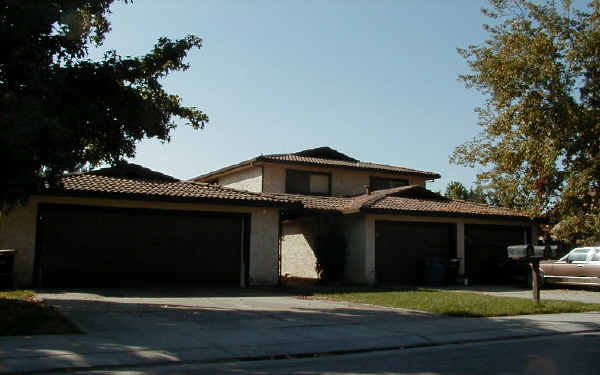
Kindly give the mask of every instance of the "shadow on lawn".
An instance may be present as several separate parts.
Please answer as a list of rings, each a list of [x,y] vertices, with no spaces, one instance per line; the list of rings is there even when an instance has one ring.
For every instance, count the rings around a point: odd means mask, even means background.
[[[65,317],[54,307],[39,301],[0,298],[0,336],[28,335],[49,334],[72,334],[81,332],[76,326]]]

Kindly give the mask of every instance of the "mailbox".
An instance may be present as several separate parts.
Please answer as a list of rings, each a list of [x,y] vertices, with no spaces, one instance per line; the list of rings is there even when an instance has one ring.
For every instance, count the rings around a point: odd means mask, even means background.
[[[517,259],[540,258],[544,258],[544,254],[545,246],[535,246],[528,244],[523,245],[512,245],[507,247],[508,254],[508,258],[519,260]]]

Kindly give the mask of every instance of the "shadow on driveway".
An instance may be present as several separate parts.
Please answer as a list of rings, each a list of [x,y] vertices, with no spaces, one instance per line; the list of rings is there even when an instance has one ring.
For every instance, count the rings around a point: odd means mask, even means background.
[[[143,366],[168,363],[221,361],[268,358],[283,356],[309,356],[316,353],[337,353],[392,349],[448,343],[469,342],[600,329],[600,314],[591,313],[483,319],[445,317],[426,313],[329,301],[305,299],[272,291],[246,290],[229,290],[224,293],[213,290],[173,290],[161,293],[157,290],[119,291],[127,296],[104,295],[102,291],[46,291],[40,295],[75,322],[86,334],[81,335],[0,337],[1,358],[4,372],[33,371],[73,368],[105,368],[113,366]]]

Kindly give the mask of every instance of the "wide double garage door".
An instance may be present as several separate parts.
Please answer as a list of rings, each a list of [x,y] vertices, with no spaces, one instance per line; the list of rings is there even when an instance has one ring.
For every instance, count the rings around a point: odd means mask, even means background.
[[[440,257],[447,258],[456,256],[456,224],[443,223],[396,222],[388,221],[377,221],[375,225],[375,266],[377,282],[382,283],[413,284],[421,284],[424,280],[425,259],[432,257]]]
[[[36,272],[37,284],[46,287],[63,287],[143,285],[183,282],[189,285],[213,284],[239,286],[248,274],[248,219],[245,215],[216,213],[172,211],[149,209],[132,209],[59,205],[40,205],[36,249]]]

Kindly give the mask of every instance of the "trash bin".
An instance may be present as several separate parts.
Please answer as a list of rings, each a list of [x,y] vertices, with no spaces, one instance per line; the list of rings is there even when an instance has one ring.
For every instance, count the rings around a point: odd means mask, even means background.
[[[448,261],[447,265],[446,276],[446,281],[448,285],[453,285],[457,284],[457,282],[459,270],[461,259],[459,258],[450,258]]]
[[[16,252],[16,250],[10,249],[0,250],[0,289],[10,289],[14,288],[14,263]]]
[[[424,272],[425,280],[425,284],[431,286],[440,286],[445,285],[446,281],[446,274],[448,261],[446,258],[438,257],[431,257],[425,259],[425,268]]]

